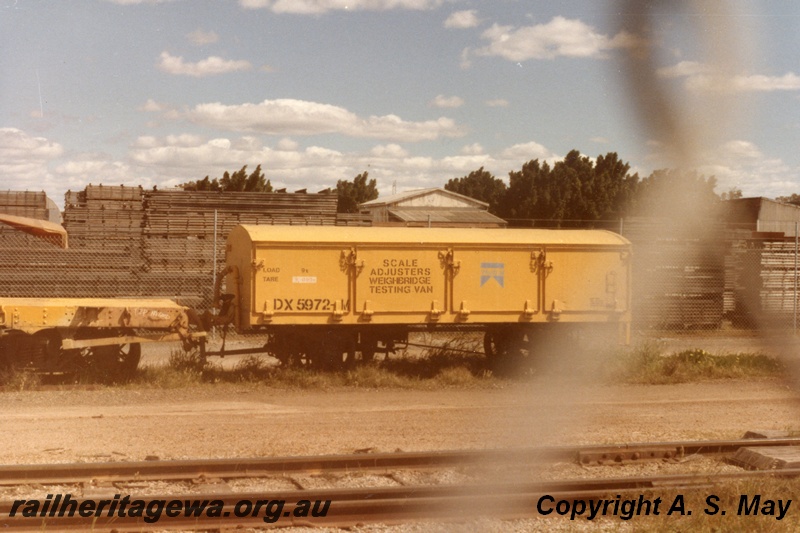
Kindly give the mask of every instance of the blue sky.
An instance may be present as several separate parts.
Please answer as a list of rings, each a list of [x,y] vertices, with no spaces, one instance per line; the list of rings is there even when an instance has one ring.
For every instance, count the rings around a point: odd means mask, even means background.
[[[526,0],[0,0],[0,190],[44,190],[61,205],[65,191],[100,183],[167,187],[259,163],[274,186],[317,191],[368,170],[383,195],[415,188],[439,186],[482,166],[501,179],[530,159],[557,160],[574,148],[590,157],[614,151],[644,177],[656,169],[677,164],[660,133],[646,126],[653,118],[636,109],[624,57],[650,49],[656,61],[653,78],[672,103],[669,113],[679,118],[691,152],[679,158],[719,180],[718,193],[738,186],[746,196],[774,196],[800,193],[800,31],[800,5],[783,1],[718,2],[707,0],[679,3],[681,7],[648,9],[650,27],[628,24],[631,2],[600,0],[550,2]]]

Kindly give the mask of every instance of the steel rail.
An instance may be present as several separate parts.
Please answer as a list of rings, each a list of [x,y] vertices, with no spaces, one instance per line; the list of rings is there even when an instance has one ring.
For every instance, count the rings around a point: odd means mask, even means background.
[[[733,453],[743,447],[800,446],[800,438],[772,438],[708,441],[681,441],[609,445],[555,446],[524,449],[486,450],[457,450],[425,452],[366,453],[362,454],[233,459],[200,459],[194,460],[4,465],[0,466],[0,485],[84,483],[94,480],[113,481],[184,480],[208,477],[225,479],[300,474],[367,472],[388,472],[400,470],[418,470],[505,464],[519,465],[561,461],[574,461],[584,465],[660,460],[677,460],[694,455],[717,455]]]
[[[499,483],[450,486],[424,486],[270,491],[257,493],[163,494],[131,497],[149,502],[157,500],[166,501],[220,501],[219,516],[161,516],[159,521],[147,523],[142,516],[130,516],[123,512],[85,516],[79,514],[58,516],[57,510],[42,516],[24,517],[19,509],[14,516],[10,516],[14,503],[9,501],[0,502],[0,526],[16,531],[71,531],[91,529],[95,531],[131,531],[197,528],[202,529],[241,527],[284,527],[291,525],[338,527],[369,523],[395,523],[419,520],[448,520],[480,517],[517,518],[541,516],[537,507],[542,496],[551,496],[551,501],[572,500],[594,501],[624,495],[650,493],[657,490],[695,490],[731,481],[800,476],[800,468],[782,470],[657,476],[606,479],[549,481],[515,484]],[[240,501],[256,502],[265,500],[285,502],[274,522],[265,521],[266,513],[249,511],[242,517]],[[297,512],[299,502],[311,500],[331,500],[325,516]]]

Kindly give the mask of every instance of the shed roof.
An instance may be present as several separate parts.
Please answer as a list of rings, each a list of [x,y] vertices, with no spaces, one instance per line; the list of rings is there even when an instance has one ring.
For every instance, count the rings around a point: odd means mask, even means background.
[[[362,203],[359,206],[369,208],[387,205],[388,206],[419,197],[434,194],[439,194],[451,197],[457,199],[481,209],[487,209],[489,204],[464,195],[441,188],[427,188],[407,191]]]
[[[484,225],[488,224],[502,226],[507,226],[506,221],[481,209],[467,208],[408,208],[398,207],[394,208],[390,207],[388,211],[391,216],[401,221],[411,223],[454,224],[466,224]]]

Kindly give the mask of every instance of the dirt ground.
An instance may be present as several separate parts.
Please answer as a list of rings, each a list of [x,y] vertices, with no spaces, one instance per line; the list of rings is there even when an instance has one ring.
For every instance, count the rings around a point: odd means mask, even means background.
[[[560,379],[551,376],[527,382],[503,382],[491,388],[427,390],[335,388],[328,390],[282,390],[255,384],[210,384],[177,389],[117,388],[98,387],[94,390],[47,390],[0,393],[0,442],[3,463],[26,463],[190,458],[348,453],[365,449],[379,451],[475,448],[563,443],[607,443],[699,439],[736,438],[753,429],[800,430],[800,394],[781,380],[769,379],[646,386],[594,384],[582,378]]]
[[[497,447],[563,443],[609,443],[666,440],[736,438],[753,429],[800,430],[800,393],[786,382],[775,379],[721,381],[655,386],[607,385],[592,382],[591,376],[562,371],[529,381],[499,381],[495,387],[431,390],[335,388],[328,390],[293,390],[272,388],[259,384],[208,384],[186,388],[96,387],[92,390],[44,390],[0,393],[0,456],[4,463],[21,463],[192,458],[350,453],[357,450],[383,451]],[[759,352],[795,354],[794,339],[745,336],[654,336],[634,339],[634,343],[656,342],[667,351],[701,347],[713,353]],[[171,346],[154,346],[144,350],[143,366],[166,363]],[[224,367],[236,365],[237,358],[224,358]]]

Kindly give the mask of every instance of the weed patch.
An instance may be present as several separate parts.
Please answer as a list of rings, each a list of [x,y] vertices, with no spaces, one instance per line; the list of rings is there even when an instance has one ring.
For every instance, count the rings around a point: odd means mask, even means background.
[[[646,344],[628,353],[619,355],[611,366],[610,379],[638,384],[668,384],[723,379],[778,377],[786,371],[785,366],[775,358],[762,354],[753,354],[741,353],[737,354],[715,355],[699,349],[683,351],[663,356],[659,346],[651,344]]]

